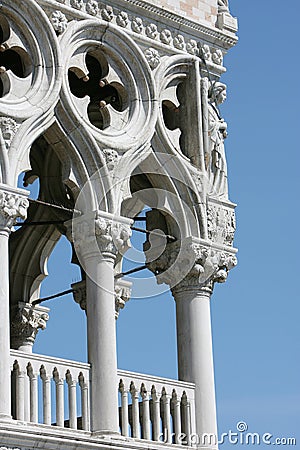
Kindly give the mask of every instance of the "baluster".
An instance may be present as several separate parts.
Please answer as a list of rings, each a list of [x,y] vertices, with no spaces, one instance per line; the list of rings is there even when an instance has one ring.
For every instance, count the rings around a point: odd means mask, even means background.
[[[77,429],[77,418],[76,397],[76,380],[73,380],[73,378],[69,370],[69,368],[66,373],[66,379],[68,386],[69,409],[69,427],[73,429]]]
[[[153,406],[153,417],[152,422],[153,436],[153,440],[155,441],[159,441],[160,439],[161,428],[160,425],[160,395],[156,390],[155,386],[153,384],[151,391],[152,400]]]
[[[51,425],[51,380],[50,376],[48,376],[45,368],[43,364],[40,369],[40,376],[42,380],[43,394],[43,423],[47,425]]]
[[[142,407],[142,423],[143,439],[150,440],[150,418],[149,399],[149,395],[145,386],[143,382],[141,386]]]
[[[30,380],[27,373],[27,367],[24,371],[24,420],[28,422],[30,421]]]
[[[128,426],[129,422],[128,417],[128,391],[125,387],[123,380],[120,380],[119,387],[119,391],[121,394],[121,434],[124,436],[128,437]]]
[[[16,360],[13,366],[13,369],[15,373],[16,387],[16,419],[24,421],[24,384],[25,372],[21,369],[19,364]]]
[[[137,438],[141,438],[140,433],[139,412],[139,393],[133,382],[131,382],[130,387],[130,391],[132,399],[132,437]]]
[[[177,444],[181,444],[181,442],[179,438],[181,434],[181,404],[180,397],[179,399],[176,392],[173,388],[172,396],[173,414],[173,424],[175,436],[175,443]]]
[[[55,382],[56,396],[56,425],[62,427],[64,427],[64,378],[60,377],[59,373],[56,367],[55,367],[53,371],[53,378]]]
[[[78,378],[79,385],[81,390],[81,399],[82,419],[82,429],[86,431],[88,431],[90,427],[89,422],[89,413],[88,392],[88,384],[86,383],[82,372],[80,372]]]
[[[162,389],[162,394],[163,414],[163,423],[164,441],[168,443],[172,443],[171,425],[170,420],[171,416],[170,411],[170,395],[167,394],[165,388]]]
[[[30,422],[37,423],[38,423],[38,374],[34,372],[33,368],[30,362],[29,362],[27,366],[27,374],[29,378],[29,384],[30,406]]]
[[[186,392],[184,390],[182,397],[181,404],[182,402],[183,412],[184,432],[186,435],[186,440],[188,445],[191,445],[190,441],[191,431],[191,421],[190,408],[190,404],[187,398]]]

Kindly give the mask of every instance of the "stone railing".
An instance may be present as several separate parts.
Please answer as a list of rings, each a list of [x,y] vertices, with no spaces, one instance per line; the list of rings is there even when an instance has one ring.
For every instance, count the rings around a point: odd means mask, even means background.
[[[12,415],[14,419],[36,423],[42,423],[48,425],[53,425],[75,429],[89,430],[89,377],[90,365],[42,355],[30,354],[11,349],[12,381]]]
[[[12,415],[14,419],[21,421],[69,428],[75,430],[90,431],[89,387],[90,379],[90,365],[86,364],[42,355],[30,354],[15,350],[11,350],[12,390]],[[125,371],[118,369],[119,391],[119,411],[120,431],[123,436],[129,438],[150,440],[167,444],[189,444],[191,434],[195,433],[195,423],[194,384]]]
[[[120,414],[120,426],[122,435],[136,438],[163,442],[170,444],[186,444],[190,442],[190,436],[195,433],[195,422],[194,385],[189,383],[119,370]]]

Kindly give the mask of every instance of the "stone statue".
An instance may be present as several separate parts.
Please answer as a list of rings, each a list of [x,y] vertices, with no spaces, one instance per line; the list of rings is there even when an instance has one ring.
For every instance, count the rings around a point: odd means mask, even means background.
[[[227,123],[221,118],[218,106],[226,100],[226,85],[219,82],[213,82],[208,92],[208,151],[206,154],[206,167],[211,181],[212,193],[219,197],[228,197],[227,168],[224,144],[224,140],[227,136]]]
[[[218,0],[218,12],[221,13],[225,12],[229,12],[229,9],[228,0]]]

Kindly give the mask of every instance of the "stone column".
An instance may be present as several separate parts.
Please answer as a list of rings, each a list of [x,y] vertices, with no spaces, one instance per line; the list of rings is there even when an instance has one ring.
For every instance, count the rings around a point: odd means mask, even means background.
[[[213,288],[214,282],[222,282],[226,280],[228,271],[236,264],[235,250],[221,251],[219,247],[213,248],[212,244],[195,238],[188,238],[184,240],[169,244],[163,254],[157,260],[147,263],[148,267],[156,274],[158,283],[167,283],[171,288],[176,305],[178,364],[179,380],[195,383],[195,400],[196,430],[199,442],[198,449],[214,449],[218,447],[215,392],[211,325],[210,306],[210,300]]]
[[[1,379],[0,388],[0,420],[11,419],[11,399],[10,376],[10,329],[9,306],[9,254],[8,247],[9,235],[14,224],[17,218],[25,219],[29,203],[26,197],[29,194],[24,190],[14,189],[2,184],[0,184],[0,277],[0,315],[1,319],[0,334],[0,375]]]
[[[210,287],[202,287],[198,285],[185,285],[182,283],[172,291],[176,304],[177,345],[178,357],[178,371],[179,379],[183,381],[193,382],[196,386],[195,394],[196,428],[200,441],[200,445],[205,444],[212,448],[217,448],[217,426],[213,358],[210,307],[210,301],[212,290]]]
[[[95,212],[91,215],[85,215],[73,221],[73,240],[80,262],[86,273],[86,301],[88,344],[88,358],[91,365],[91,430],[95,433],[108,434],[119,433],[118,398],[117,363],[115,317],[114,263],[117,253],[126,251],[131,233],[129,225],[131,221],[121,217],[116,218],[107,213]]]

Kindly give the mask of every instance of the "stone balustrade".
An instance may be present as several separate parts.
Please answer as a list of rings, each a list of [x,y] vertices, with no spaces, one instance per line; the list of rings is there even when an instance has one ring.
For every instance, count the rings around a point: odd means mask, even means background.
[[[89,386],[90,382],[90,365],[86,364],[42,355],[30,354],[17,350],[11,350],[10,356],[12,376],[12,413],[13,419],[27,423],[48,425],[54,428],[63,427],[73,430],[90,431],[90,425]],[[155,441],[159,444],[189,444],[191,435],[195,433],[195,417],[194,384],[126,371],[118,370],[119,412],[120,433],[123,437]]]
[[[189,443],[191,434],[195,434],[194,384],[190,383],[156,377],[148,375],[129,372],[118,370],[119,379],[120,405],[120,426],[122,435],[136,438],[163,442],[169,444],[178,444]]]
[[[13,418],[18,420],[35,423],[42,423],[46,425],[54,425],[74,429],[89,430],[89,379],[90,365],[41,355],[30,354],[15,350],[11,350],[12,386],[12,414]]]

